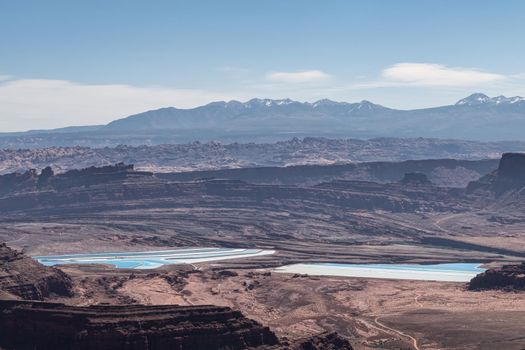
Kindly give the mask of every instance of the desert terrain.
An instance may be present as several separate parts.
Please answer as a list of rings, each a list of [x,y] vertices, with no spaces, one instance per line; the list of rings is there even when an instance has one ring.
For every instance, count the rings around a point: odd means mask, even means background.
[[[525,60],[525,0],[490,1],[344,0],[327,1],[281,0],[168,0],[136,1],[0,0],[0,295],[0,350],[525,350]]]
[[[250,183],[236,179],[210,177],[178,181],[121,164],[55,174],[50,170],[4,175],[0,208],[0,240],[29,256],[80,253],[140,251],[193,247],[257,248],[276,250],[272,255],[204,263],[163,266],[152,270],[118,269],[110,265],[62,265],[57,269],[70,278],[71,294],[59,296],[52,293],[44,299],[80,307],[95,305],[141,305],[222,306],[241,311],[243,315],[271,329],[283,341],[296,341],[328,332],[336,332],[358,349],[522,349],[525,343],[521,332],[525,316],[525,294],[498,289],[470,291],[466,283],[411,281],[365,278],[323,277],[278,273],[276,267],[294,263],[429,263],[474,262],[488,268],[523,262],[524,224],[521,196],[523,155],[508,154],[501,160],[497,169],[468,184],[466,188],[435,186],[424,173],[407,173],[395,182],[373,182],[366,179],[337,179],[312,185]]]
[[[294,340],[328,331],[335,331],[350,340],[355,349],[490,349],[496,346],[503,349],[523,349],[523,339],[520,335],[525,314],[525,295],[497,290],[483,291],[469,291],[464,283],[433,282],[311,276],[276,273],[273,269],[231,268],[220,263],[192,266],[173,266],[146,272],[115,270],[111,268],[72,266],[61,268],[75,281],[75,297],[68,301],[82,306],[103,301],[109,303],[138,303],[148,305],[174,304],[179,305],[220,305],[239,310],[248,317],[270,327],[279,336]]]

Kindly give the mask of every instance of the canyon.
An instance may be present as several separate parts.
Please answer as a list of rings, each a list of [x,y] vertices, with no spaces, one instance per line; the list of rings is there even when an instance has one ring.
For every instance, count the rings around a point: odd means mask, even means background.
[[[525,163],[521,154],[506,153],[497,165],[443,161],[360,163],[350,179],[333,172],[333,165],[306,168],[217,170],[204,172],[158,173],[136,169],[131,165],[121,164],[56,172],[51,167],[0,176],[0,239],[5,242],[3,275],[16,276],[20,265],[40,272],[24,278],[3,277],[3,295],[22,319],[36,312],[48,312],[48,318],[66,314],[83,314],[94,320],[104,316],[105,308],[116,314],[115,325],[139,314],[151,312],[155,330],[174,329],[159,308],[165,308],[173,316],[187,308],[203,308],[211,315],[205,324],[213,324],[215,317],[225,312],[229,315],[222,324],[251,325],[239,333],[275,335],[275,343],[254,344],[265,349],[325,349],[351,347],[358,349],[434,348],[467,349],[483,348],[482,343],[499,344],[510,349],[521,349],[516,326],[525,313],[522,294],[509,295],[505,288],[485,288],[481,291],[470,291],[466,284],[449,282],[402,281],[330,276],[323,277],[274,273],[274,268],[293,263],[418,263],[481,262],[490,271],[505,265],[519,266],[525,255],[521,248],[524,229],[521,165]],[[119,268],[109,265],[72,264],[46,269],[26,256],[80,253],[125,252],[171,249],[178,248],[221,247],[275,250],[275,254],[242,259],[164,266],[151,271]],[[447,164],[453,168],[472,166],[481,176],[463,187],[436,185],[431,170]],[[454,337],[435,325],[436,316],[450,326],[468,323],[491,314],[497,308],[501,322],[497,324],[479,323]],[[29,302],[14,303],[13,299],[45,300],[44,304]],[[81,323],[75,331],[90,330],[90,324]],[[56,276],[60,277],[65,289],[56,288]],[[226,335],[215,328],[217,340]],[[155,331],[147,339],[158,339]],[[370,174],[382,181],[371,181]],[[498,332],[485,332],[490,327]]]

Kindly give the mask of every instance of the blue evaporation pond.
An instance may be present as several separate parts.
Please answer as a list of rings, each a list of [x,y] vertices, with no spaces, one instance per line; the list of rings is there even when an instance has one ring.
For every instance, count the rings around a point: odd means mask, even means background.
[[[314,263],[310,264],[298,264],[283,266],[275,269],[276,272],[287,273],[295,273],[322,276],[332,276],[389,279],[412,280],[437,281],[462,282],[470,281],[469,280],[486,269],[480,268],[480,263],[452,263],[427,265],[409,264],[353,264]]]
[[[449,271],[460,272],[474,272],[479,273],[485,271],[485,269],[480,268],[480,263],[456,263],[434,264],[363,264],[347,264],[325,263],[320,263],[321,266],[343,267],[375,269],[384,270],[392,270],[397,271],[401,270],[422,271],[430,271],[428,272],[438,271],[451,272]]]
[[[251,257],[256,256],[273,254],[275,252],[270,250],[250,249],[224,248],[190,248],[184,249],[154,251],[136,252],[102,253],[86,254],[73,254],[46,256],[36,256],[32,257],[47,266],[70,264],[102,264],[113,265],[119,268],[144,269],[151,269],[170,264],[177,264],[202,262]]]

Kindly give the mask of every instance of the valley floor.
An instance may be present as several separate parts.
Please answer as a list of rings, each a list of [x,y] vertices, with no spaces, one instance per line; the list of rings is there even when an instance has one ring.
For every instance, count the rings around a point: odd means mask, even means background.
[[[336,331],[350,339],[356,349],[517,349],[522,349],[525,343],[522,333],[525,316],[525,295],[498,291],[471,292],[466,290],[464,283],[455,283],[328,277],[315,277],[276,273],[269,269],[224,269],[220,263],[191,266],[172,266],[153,271],[115,270],[111,268],[65,266],[63,270],[75,278],[76,298],[67,302],[83,305],[99,302],[124,303],[199,305],[211,304],[231,307],[242,311],[245,315],[271,327],[280,336],[295,339],[327,330]]]

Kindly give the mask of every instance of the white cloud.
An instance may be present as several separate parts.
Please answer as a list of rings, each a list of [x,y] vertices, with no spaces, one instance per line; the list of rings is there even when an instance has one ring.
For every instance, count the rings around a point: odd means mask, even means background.
[[[472,68],[448,67],[441,64],[419,63],[397,63],[383,70],[381,75],[382,79],[378,81],[361,84],[356,84],[355,87],[360,88],[390,87],[401,86],[418,86],[437,87],[441,86],[458,87],[476,87],[480,85],[504,81],[509,78],[503,75],[484,71]]]
[[[480,71],[476,69],[462,68],[453,68],[438,64],[412,63],[398,63],[388,68],[383,71],[383,77],[390,80],[419,85],[460,86],[466,86],[505,80],[505,76],[498,74]]]
[[[516,80],[525,80],[525,73],[517,73],[519,74],[515,74],[510,77]]]
[[[266,74],[266,80],[271,82],[278,83],[292,84],[305,83],[320,82],[328,80],[331,76],[319,70],[306,70],[308,71],[288,72],[274,72]]]
[[[190,108],[217,100],[228,100],[241,97],[195,89],[177,89],[162,87],[142,87],[114,84],[106,85],[82,84],[66,80],[21,79],[0,81],[0,131],[14,131],[43,128],[52,128],[73,125],[101,124],[136,113],[168,106],[174,106],[182,108]]]

